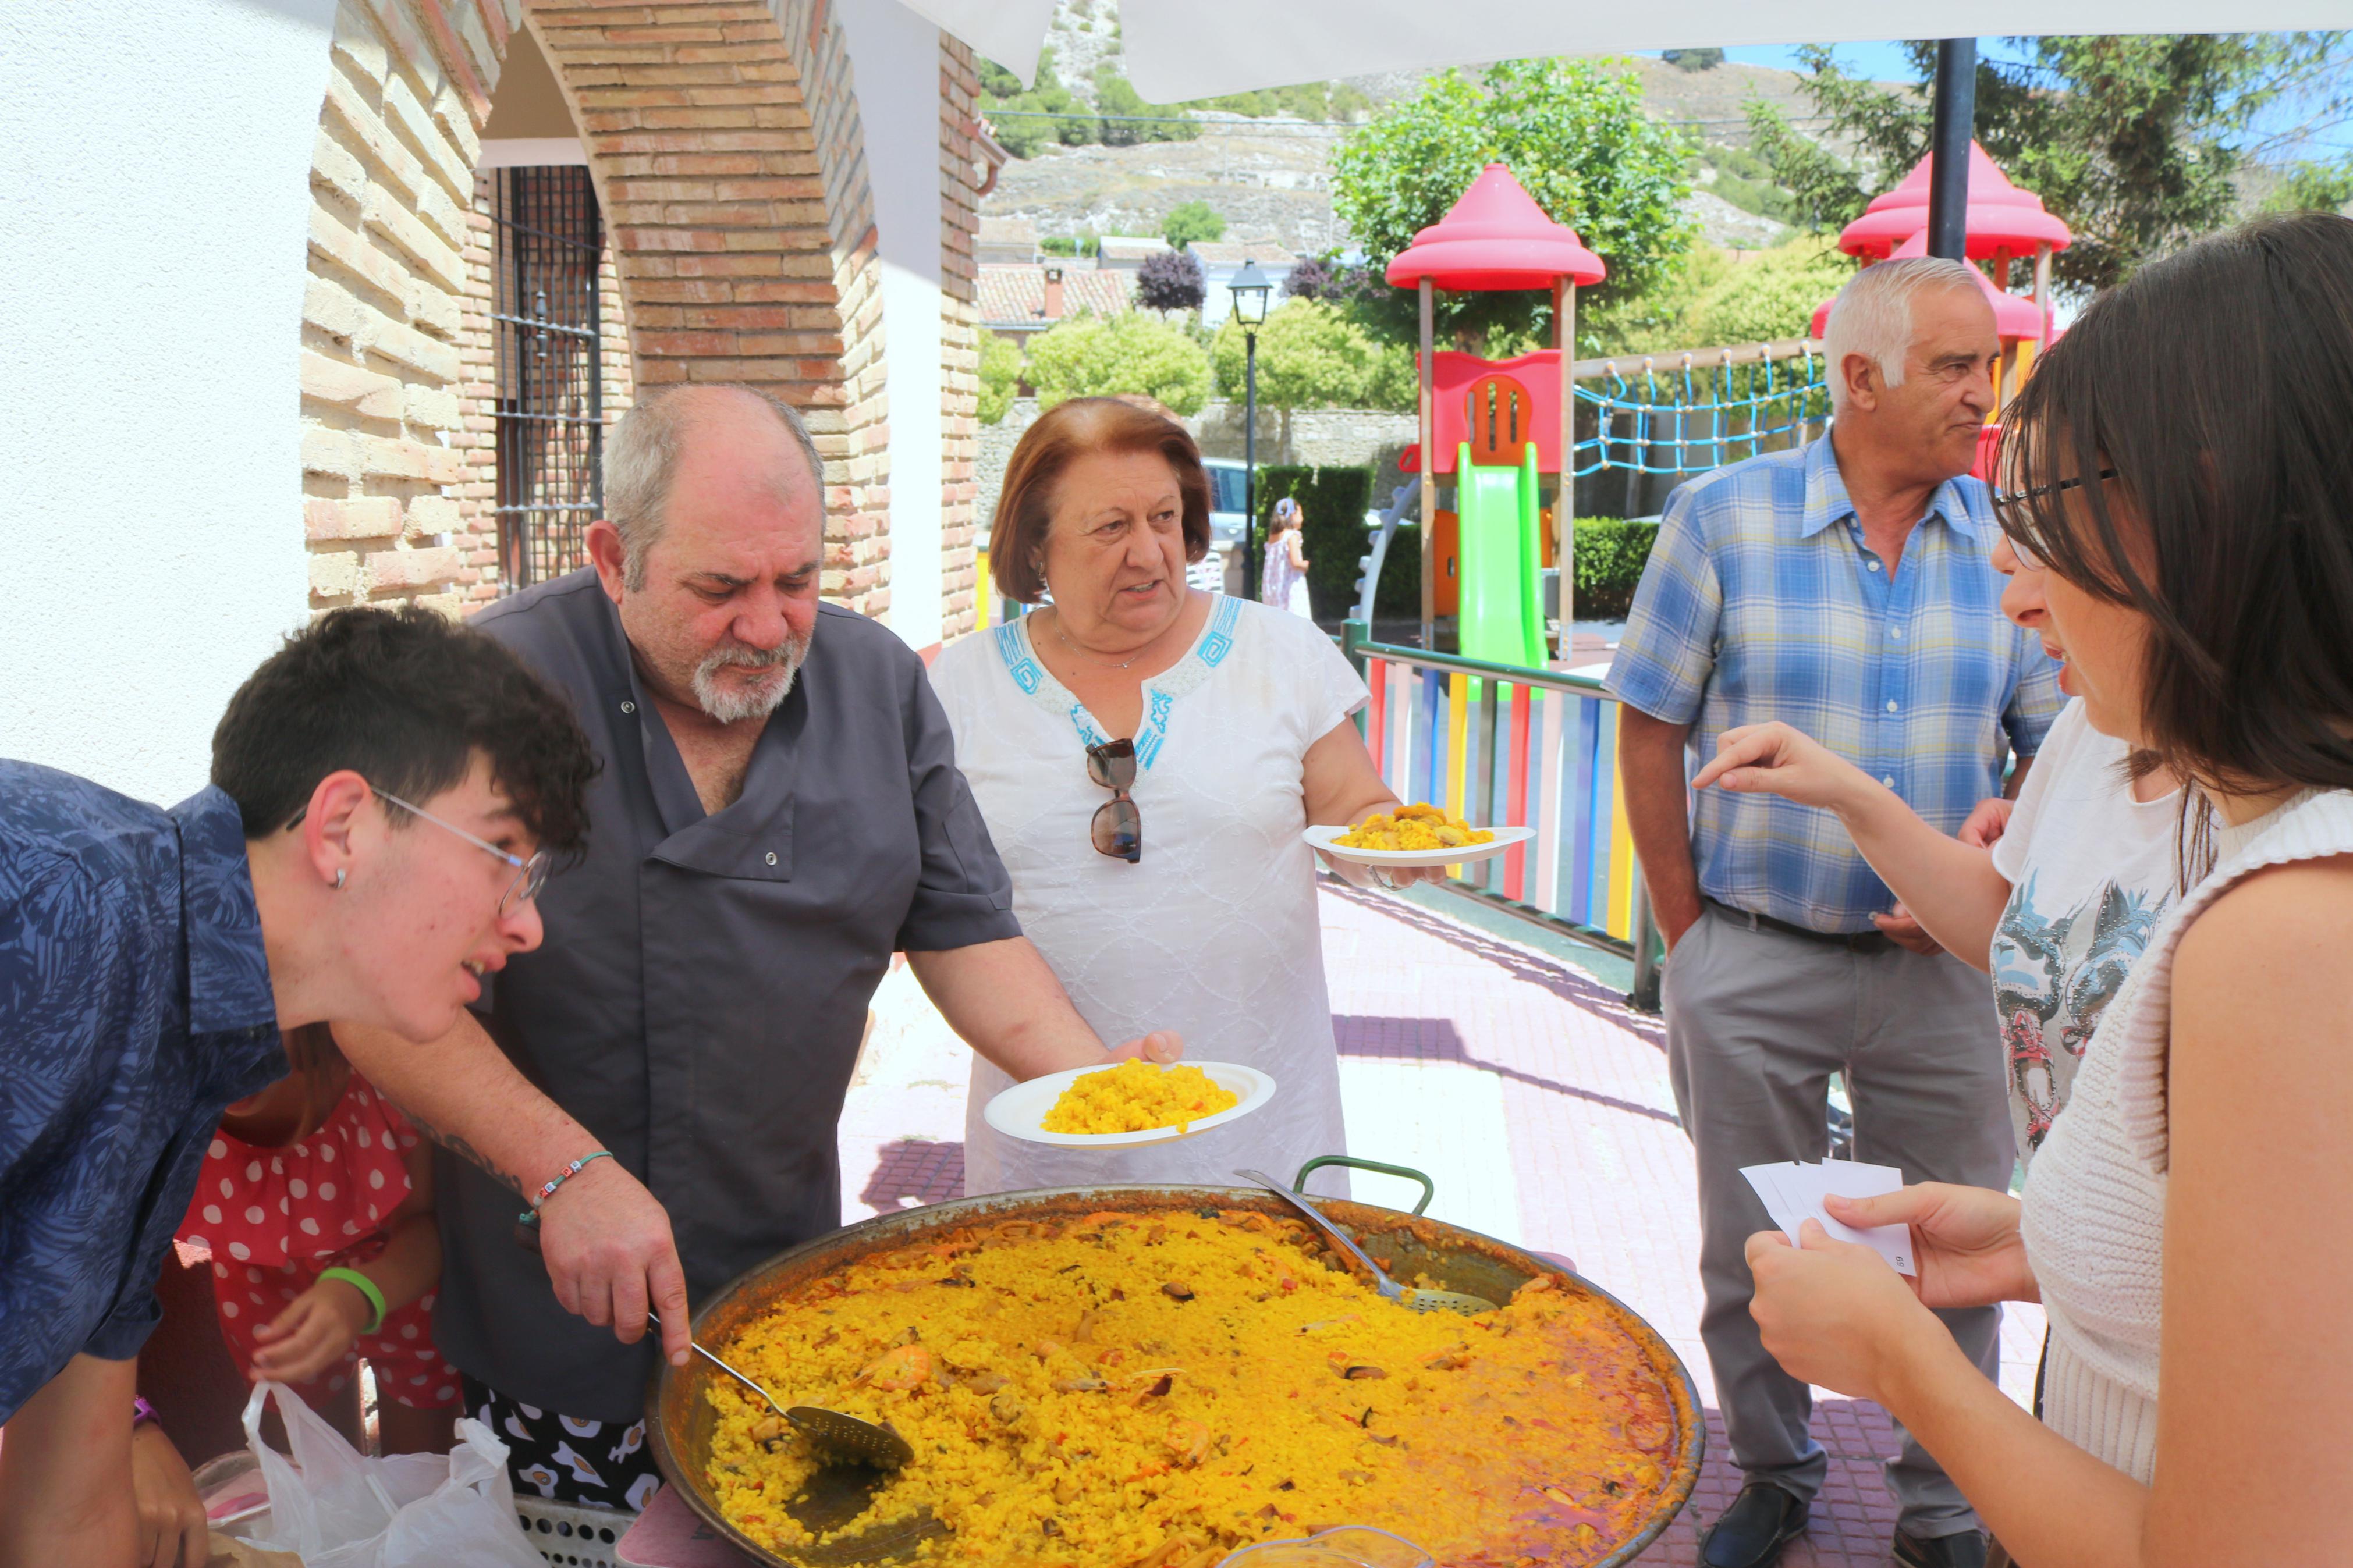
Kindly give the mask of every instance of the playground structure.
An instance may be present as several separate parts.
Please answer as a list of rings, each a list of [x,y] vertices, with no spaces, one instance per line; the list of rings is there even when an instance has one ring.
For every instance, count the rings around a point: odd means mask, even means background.
[[[1490,163],[1440,221],[1421,230],[1386,268],[1389,284],[1419,291],[1419,440],[1409,455],[1415,465],[1423,549],[1420,608],[1423,647],[1431,647],[1439,596],[1438,480],[1452,477],[1459,647],[1467,657],[1538,668],[1549,662],[1540,583],[1543,563],[1553,553],[1540,494],[1544,473],[1556,477],[1555,520],[1563,565],[1562,617],[1569,614],[1573,460],[1573,393],[1576,289],[1603,280],[1607,268],[1567,226],[1547,217],[1502,163]],[[1543,289],[1552,294],[1555,347],[1493,363],[1464,353],[1437,353],[1433,341],[1435,289],[1467,291]],[[1377,560],[1367,560],[1368,582],[1377,582]],[[1386,558],[1387,528],[1375,554]]]
[[[1603,665],[1552,658],[1542,616],[1541,573],[1559,550],[1562,630],[1572,617],[1574,480],[1606,469],[1670,477],[1694,474],[1814,437],[1830,415],[1820,336],[1829,307],[1816,312],[1809,338],[1640,357],[1573,360],[1574,288],[1600,277],[1599,260],[1579,276],[1573,233],[1548,221],[1502,167],[1491,165],[1441,223],[1424,230],[1389,268],[1390,282],[1421,289],[1420,440],[1399,464],[1403,478],[1375,535],[1345,647],[1372,688],[1365,731],[1377,766],[1401,797],[1441,801],[1477,825],[1531,825],[1535,839],[1450,880],[1451,889],[1634,960],[1636,994],[1653,995],[1658,948],[1615,774],[1620,709],[1600,684]],[[2003,343],[1995,382],[1998,414],[2051,336],[2050,258],[2073,240],[2065,226],[1973,146],[1966,205],[1968,257],[1995,268],[1979,276]],[[1556,348],[1494,363],[1431,343],[1433,288],[1546,287],[1556,296]],[[1371,637],[1375,584],[1397,527],[1419,515],[1424,540],[1420,646],[1387,645]],[[1841,247],[1870,263],[1927,251],[1928,169],[1925,163],[1841,234]],[[1449,610],[1459,616],[1459,652],[1436,647],[1432,622]],[[2033,295],[2006,290],[2012,262],[2032,261]],[[1591,436],[1575,437],[1579,403],[1592,410]]]

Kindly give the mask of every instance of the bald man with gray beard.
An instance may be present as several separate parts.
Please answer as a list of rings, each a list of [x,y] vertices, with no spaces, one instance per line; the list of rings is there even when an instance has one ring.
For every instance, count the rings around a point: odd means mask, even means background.
[[[603,764],[589,795],[589,848],[541,895],[545,962],[509,963],[462,1026],[488,1037],[582,1130],[582,1147],[552,1149],[553,1170],[485,1170],[446,1157],[437,1173],[445,1262],[434,1336],[465,1377],[467,1408],[507,1439],[518,1488],[560,1500],[638,1509],[659,1483],[642,1438],[643,1405],[656,1348],[641,1341],[649,1295],[666,1327],[685,1321],[686,1300],[659,1289],[659,1247],[569,1290],[528,1247],[525,1196],[591,1155],[546,1202],[617,1165],[666,1210],[686,1291],[698,1299],[783,1249],[839,1227],[842,1214],[837,1127],[874,989],[902,951],[941,1014],[976,1050],[1018,1079],[1115,1059],[1078,1015],[1012,914],[1009,883],[955,762],[949,730],[917,655],[881,625],[819,599],[825,545],[820,461],[793,410],[749,387],[681,387],[632,407],[608,437],[606,517],[587,531],[591,566],[503,599],[472,624],[513,648],[570,698]],[[1174,1058],[1178,1042],[1155,1034],[1115,1054]]]

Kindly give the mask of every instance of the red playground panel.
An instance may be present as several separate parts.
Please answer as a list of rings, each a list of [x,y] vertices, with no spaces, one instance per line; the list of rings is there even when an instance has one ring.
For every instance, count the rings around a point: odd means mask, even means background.
[[[1433,472],[1445,476],[1455,472],[1459,447],[1467,441],[1473,448],[1473,461],[1483,466],[1518,466],[1520,442],[1535,442],[1540,472],[1559,473],[1560,392],[1559,351],[1546,349],[1501,362],[1461,352],[1444,351],[1435,353]],[[1472,411],[1473,388],[1492,380],[1494,391],[1481,388],[1479,417],[1474,421]]]

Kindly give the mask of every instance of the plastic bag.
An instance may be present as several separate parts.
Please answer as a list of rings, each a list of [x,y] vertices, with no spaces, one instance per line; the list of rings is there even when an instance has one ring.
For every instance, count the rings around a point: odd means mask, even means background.
[[[257,1386],[244,1412],[244,1427],[270,1500],[270,1531],[256,1545],[300,1553],[306,1568],[544,1568],[544,1561],[522,1540],[505,1464],[507,1449],[487,1426],[469,1417],[456,1421],[458,1446],[448,1455],[363,1456],[290,1389],[266,1381]],[[262,1441],[259,1430],[265,1403],[274,1395],[287,1430],[292,1461]]]

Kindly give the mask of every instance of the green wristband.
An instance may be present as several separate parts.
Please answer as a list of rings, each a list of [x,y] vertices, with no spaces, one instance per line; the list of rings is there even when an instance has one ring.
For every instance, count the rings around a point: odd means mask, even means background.
[[[385,1299],[377,1285],[363,1273],[348,1268],[332,1267],[322,1271],[318,1278],[322,1280],[333,1279],[348,1284],[360,1291],[372,1306],[374,1318],[362,1332],[372,1335],[381,1330],[387,1312]]]

